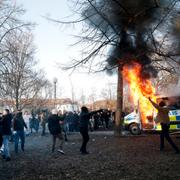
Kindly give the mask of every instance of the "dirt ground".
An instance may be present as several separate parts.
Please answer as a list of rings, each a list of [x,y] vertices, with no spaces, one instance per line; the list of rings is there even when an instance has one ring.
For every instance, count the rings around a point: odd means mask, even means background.
[[[180,155],[175,154],[169,145],[166,145],[166,149],[165,152],[159,152],[159,135],[144,135],[133,137],[132,136],[117,138],[113,136],[112,132],[100,132],[91,134],[91,139],[88,146],[90,153],[89,155],[82,155],[79,153],[79,149],[81,141],[81,136],[77,133],[69,136],[69,141],[65,144],[64,149],[66,154],[62,155],[57,152],[53,154],[51,152],[51,139],[50,134],[43,138],[39,135],[33,135],[26,138],[26,149],[25,153],[20,152],[17,156],[13,151],[13,144],[11,144],[11,151],[12,161],[6,162],[0,159],[0,180],[7,180],[11,179],[16,180],[36,180],[40,179],[57,180],[108,180],[130,180],[135,179],[139,180],[158,179],[173,179],[177,180],[180,179]],[[173,137],[174,140],[180,148],[180,138]]]

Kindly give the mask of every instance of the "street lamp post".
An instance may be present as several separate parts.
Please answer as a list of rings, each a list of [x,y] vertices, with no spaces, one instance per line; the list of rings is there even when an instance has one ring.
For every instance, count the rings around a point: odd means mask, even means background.
[[[53,79],[54,87],[54,107],[56,107],[56,94],[57,82],[57,78],[55,78]]]

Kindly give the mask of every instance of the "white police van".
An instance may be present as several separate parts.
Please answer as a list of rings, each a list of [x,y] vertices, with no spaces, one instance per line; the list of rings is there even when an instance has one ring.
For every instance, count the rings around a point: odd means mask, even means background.
[[[140,113],[140,112],[138,109],[136,110],[124,117],[124,121],[123,125],[125,130],[128,130],[132,133],[130,134],[136,135],[140,134],[143,131],[150,131],[148,130],[155,131],[160,131],[161,129],[161,128],[160,124],[155,122],[154,119],[155,119],[157,114],[157,110],[155,108],[152,116],[146,117],[147,119],[146,118],[147,123],[144,125],[142,125]],[[158,103],[163,100],[164,101],[165,101],[172,110],[169,113],[170,121],[170,130],[180,130],[180,97],[178,96],[173,96],[171,97],[163,97],[157,98],[157,103]]]

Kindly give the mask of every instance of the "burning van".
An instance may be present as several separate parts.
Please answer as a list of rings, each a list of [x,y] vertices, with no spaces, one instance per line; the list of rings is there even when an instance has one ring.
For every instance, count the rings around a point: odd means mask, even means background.
[[[141,133],[141,131],[147,131],[151,130],[157,131],[161,130],[161,128],[160,124],[155,122],[155,119],[157,114],[157,110],[153,108],[151,112],[153,114],[147,113],[146,112],[146,117],[144,117],[144,111],[142,111],[142,113],[140,108],[138,108],[133,112],[124,117],[124,127],[125,129],[130,131],[133,135],[137,135]],[[160,101],[164,101],[171,110],[169,113],[170,121],[170,130],[174,131],[176,130],[180,130],[180,96],[172,96],[170,97],[160,97],[156,99],[156,102],[159,103]]]

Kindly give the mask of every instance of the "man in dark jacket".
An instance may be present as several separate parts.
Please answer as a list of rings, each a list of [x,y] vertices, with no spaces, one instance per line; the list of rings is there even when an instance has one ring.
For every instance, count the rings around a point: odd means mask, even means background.
[[[8,109],[5,109],[3,113],[2,122],[2,127],[3,143],[4,148],[3,151],[3,158],[7,160],[5,161],[10,161],[11,159],[10,160],[9,144],[9,140],[11,133],[11,127],[12,119],[12,115],[10,114]]]
[[[21,140],[21,149],[24,153],[25,136],[24,129],[25,127],[27,130],[27,126],[23,118],[22,114],[23,113],[19,110],[15,116],[13,122],[13,127],[15,138],[15,152],[18,153],[18,149],[19,139]]]
[[[48,121],[48,126],[49,130],[52,135],[53,139],[52,150],[52,152],[54,152],[56,144],[56,140],[57,138],[61,141],[60,145],[60,149],[58,149],[58,153],[59,152],[62,154],[64,154],[63,147],[63,139],[64,139],[62,134],[61,123],[60,118],[59,118],[56,110],[54,110],[56,109],[52,110],[52,115],[49,116]]]
[[[100,116],[99,113],[97,113],[93,115],[94,121],[94,130],[97,130],[99,127]]]
[[[76,132],[80,131],[79,130],[79,116],[77,112],[75,111],[73,114],[73,130]]]
[[[47,118],[47,113],[44,111],[43,111],[40,116],[40,119],[42,128],[42,132],[41,136],[45,136],[46,132],[46,128]]]
[[[82,136],[83,140],[82,145],[80,149],[80,152],[83,154],[89,154],[86,149],[87,144],[89,140],[89,136],[88,131],[89,121],[92,115],[98,113],[96,112],[101,112],[102,110],[90,112],[90,114],[87,107],[83,106],[81,109],[80,118],[80,132]]]

